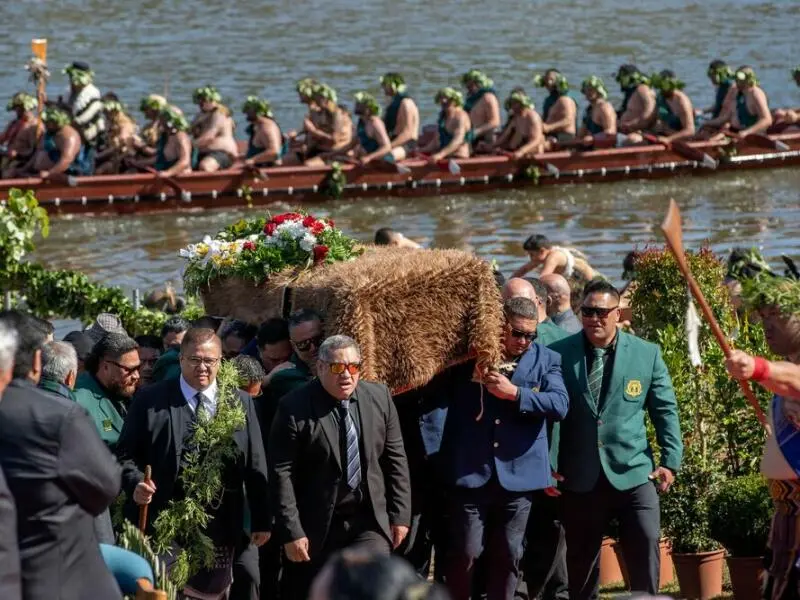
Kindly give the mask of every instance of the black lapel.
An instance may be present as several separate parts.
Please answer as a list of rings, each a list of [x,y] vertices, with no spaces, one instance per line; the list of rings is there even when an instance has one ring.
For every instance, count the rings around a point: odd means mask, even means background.
[[[331,453],[334,457],[341,473],[342,467],[339,428],[333,413],[332,400],[324,390],[320,382],[316,381],[309,387],[312,391],[311,406],[314,418],[317,420],[327,439],[331,449]]]
[[[177,473],[183,448],[183,440],[185,429],[188,424],[186,421],[186,412],[188,406],[182,392],[180,384],[180,378],[176,378],[173,389],[168,398],[168,417],[170,421],[172,432],[173,455],[175,462],[175,472]]]

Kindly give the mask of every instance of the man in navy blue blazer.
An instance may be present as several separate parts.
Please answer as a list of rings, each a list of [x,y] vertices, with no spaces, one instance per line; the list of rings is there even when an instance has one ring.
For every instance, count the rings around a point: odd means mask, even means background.
[[[532,492],[552,485],[547,433],[547,420],[561,420],[566,416],[569,402],[561,371],[559,355],[533,342],[536,337],[537,306],[528,298],[511,298],[504,303],[505,324],[502,337],[503,363],[498,369],[483,373],[476,372],[474,361],[452,370],[448,394],[449,408],[443,434],[442,447],[452,484],[449,528],[451,540],[445,571],[446,581],[454,600],[469,600],[472,589],[472,575],[475,562],[486,551],[487,586],[488,600],[513,600],[519,572],[518,566],[523,550],[523,542],[530,509]]]

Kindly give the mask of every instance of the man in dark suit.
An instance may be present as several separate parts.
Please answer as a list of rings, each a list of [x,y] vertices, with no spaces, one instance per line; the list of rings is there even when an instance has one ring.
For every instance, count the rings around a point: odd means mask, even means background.
[[[19,551],[17,543],[16,509],[13,498],[0,468],[0,598],[11,600],[20,600],[21,596],[20,568]],[[15,331],[0,322],[0,402],[4,390],[13,377],[14,356],[17,344]]]
[[[598,597],[599,557],[602,539],[610,520],[616,516],[620,525],[620,539],[630,577],[632,591],[657,594],[660,566],[660,518],[658,492],[668,491],[681,462],[682,442],[676,401],[669,374],[658,346],[618,330],[620,297],[618,291],[605,280],[587,283],[581,309],[583,331],[553,344],[552,349],[561,354],[564,379],[570,398],[570,413],[561,424],[558,471],[564,476],[562,502],[567,545],[567,558],[570,598],[578,600]],[[650,417],[660,449],[660,466],[655,465],[646,430],[645,413]]]
[[[487,582],[486,589],[489,600],[512,600],[515,592],[524,537],[530,509],[532,492],[552,486],[547,433],[547,419],[560,420],[568,413],[568,396],[561,376],[559,355],[539,345],[530,343],[536,338],[537,308],[532,300],[517,297],[506,301],[503,308],[506,320],[502,340],[504,362],[498,369],[482,373],[476,372],[474,362],[467,363],[451,372],[450,404],[444,429],[443,449],[449,468],[449,480],[454,487],[451,493],[450,529],[452,546],[449,551],[446,581],[454,600],[469,600],[472,590],[473,566],[482,553],[486,552]]]
[[[123,465],[123,488],[131,499],[126,506],[126,518],[136,523],[139,505],[150,503],[148,529],[152,532],[152,524],[171,499],[182,497],[181,470],[194,446],[193,435],[199,413],[205,413],[209,419],[216,413],[218,388],[216,378],[221,358],[221,342],[211,329],[189,329],[182,340],[180,354],[181,375],[177,378],[160,382],[143,389],[136,395],[126,418],[118,443],[118,453]],[[266,466],[260,429],[251,398],[237,389],[237,395],[244,408],[247,420],[246,427],[236,432],[234,438],[239,453],[223,471],[225,492],[218,507],[209,511],[213,517],[205,529],[215,546],[216,561],[214,570],[200,572],[191,578],[184,593],[192,594],[196,592],[224,597],[231,584],[231,567],[234,556],[246,550],[241,543],[246,497],[251,517],[251,542],[259,547],[269,539],[271,527],[269,510]],[[152,466],[152,483],[144,482],[143,471],[148,464]]]
[[[121,592],[103,560],[94,531],[93,518],[105,510],[118,494],[120,487],[120,468],[102,441],[84,410],[76,403],[36,388],[41,375],[41,349],[48,335],[33,317],[17,311],[0,312],[0,321],[16,330],[18,341],[12,382],[5,390],[0,407],[0,462],[17,507],[17,532],[21,561],[23,598],[33,600],[44,598],[82,600],[86,598],[121,598]]]
[[[292,392],[281,401],[271,429],[268,452],[276,512],[275,531],[281,540],[291,568],[292,598],[305,598],[313,576],[334,551],[358,544],[376,552],[388,553],[401,544],[408,532],[411,504],[408,466],[395,407],[388,389],[382,385],[359,380],[361,354],[356,342],[349,337],[337,335],[325,340],[319,348],[316,370],[319,378]]]

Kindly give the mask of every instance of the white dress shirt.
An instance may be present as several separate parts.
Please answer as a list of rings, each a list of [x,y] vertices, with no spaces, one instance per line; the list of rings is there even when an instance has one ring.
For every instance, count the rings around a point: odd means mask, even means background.
[[[216,380],[204,391],[198,390],[189,385],[182,374],[180,377],[180,387],[185,400],[194,413],[197,409],[197,394],[201,393],[208,399],[208,403],[207,407],[211,416],[215,415],[218,386]]]

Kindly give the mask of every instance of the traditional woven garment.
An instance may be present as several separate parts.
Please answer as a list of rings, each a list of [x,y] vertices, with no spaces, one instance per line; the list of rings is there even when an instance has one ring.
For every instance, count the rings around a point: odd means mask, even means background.
[[[772,562],[769,569],[770,575],[774,580],[771,598],[777,600],[783,597],[792,570],[797,560],[800,549],[800,480],[769,480],[769,488],[775,509],[773,517],[768,545],[772,551]]]

